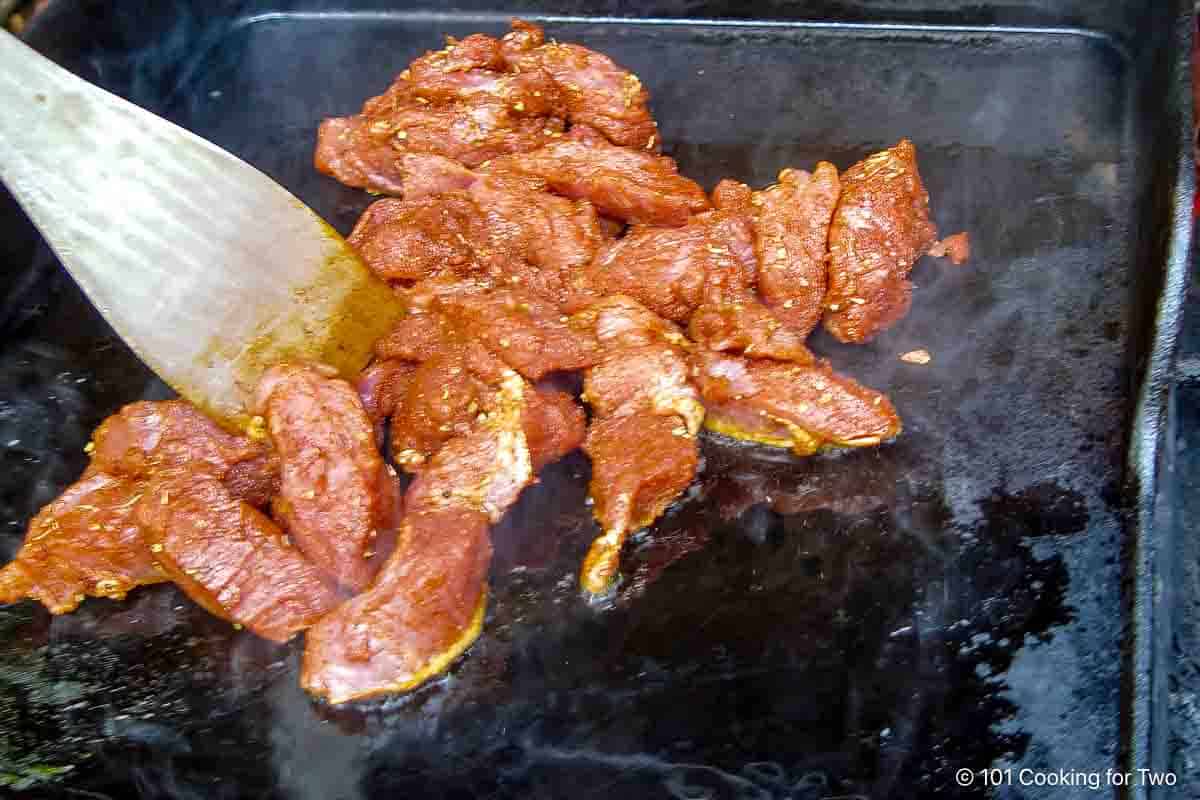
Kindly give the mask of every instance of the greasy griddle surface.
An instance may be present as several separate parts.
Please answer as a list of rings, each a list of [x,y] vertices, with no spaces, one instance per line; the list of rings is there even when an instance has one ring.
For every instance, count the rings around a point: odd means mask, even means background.
[[[29,783],[159,797],[782,797],[962,795],[953,771],[1010,756],[1023,765],[1096,769],[1115,765],[1119,693],[1120,461],[1131,409],[1132,187],[1127,62],[1103,39],[1073,33],[981,33],[861,28],[549,23],[547,34],[600,49],[637,72],[650,90],[668,152],[709,189],[723,175],[768,184],[779,169],[829,159],[841,167],[904,136],[914,139],[939,228],[972,233],[970,264],[920,263],[912,316],[867,347],[847,347],[818,335],[812,344],[848,374],[891,395],[907,426],[899,441],[876,451],[804,460],[709,438],[697,488],[625,551],[625,583],[612,606],[588,607],[576,592],[576,567],[596,529],[584,504],[587,461],[576,455],[551,469],[496,529],[492,596],[484,635],[448,677],[409,696],[334,711],[309,703],[296,684],[297,648],[276,648],[209,618],[169,586],[138,590],[123,604],[89,600],[77,614],[52,620],[32,604],[0,609],[0,763]],[[450,34],[503,30],[505,21],[385,15],[266,18],[236,28],[213,45],[166,109],[174,119],[266,170],[346,233],[370,198],[314,173],[309,159],[319,119],[353,112],[412,58]],[[74,477],[91,424],[155,386],[60,273],[37,256],[25,315],[0,347],[0,444],[6,442],[0,556],[16,551],[26,518]],[[929,366],[903,364],[896,356],[922,346],[934,355]]]

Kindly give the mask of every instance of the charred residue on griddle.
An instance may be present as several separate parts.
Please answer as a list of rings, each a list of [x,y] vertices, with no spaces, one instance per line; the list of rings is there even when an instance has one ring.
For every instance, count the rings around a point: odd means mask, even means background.
[[[1071,534],[1084,531],[1090,518],[1083,495],[1048,482],[1042,482],[1013,493],[998,490],[979,503],[986,520],[984,535],[1021,535],[1034,536]]]
[[[243,633],[199,610],[170,585],[160,585],[135,593],[124,603],[101,600],[84,605],[76,615],[52,618],[31,602],[0,608],[0,773],[20,774],[25,765],[38,764],[70,769],[60,773],[47,773],[47,780],[69,775],[75,789],[102,791],[104,781],[146,764],[172,765],[195,735],[204,737],[204,721],[237,717],[285,667],[286,651]],[[207,743],[203,763],[211,766]]]
[[[1020,756],[1028,742],[1027,734],[999,729],[1017,710],[1003,694],[1002,676],[1018,649],[1071,619],[1062,599],[1068,578],[1062,559],[1035,557],[1030,537],[1073,534],[1087,526],[1087,513],[1078,494],[1046,483],[980,499],[983,516],[972,536],[961,535],[933,482],[905,481],[903,450],[855,470],[858,460],[816,459],[768,469],[738,469],[747,452],[707,444],[705,457],[716,469],[702,477],[702,494],[683,504],[627,555],[620,604],[589,633],[554,630],[513,655],[521,672],[536,663],[540,679],[557,686],[540,711],[525,708],[505,721],[529,726],[530,747],[507,754],[507,773],[537,783],[553,773],[543,748],[556,737],[622,741],[611,727],[626,725],[638,731],[638,749],[662,755],[662,763],[628,764],[630,785],[655,774],[666,783],[684,772],[728,788],[747,785],[769,793],[775,784],[819,783],[829,792],[860,792],[877,797],[904,786],[974,797],[953,784],[951,763],[983,768],[999,758]],[[581,639],[595,642],[588,665],[555,663],[558,652],[588,658]],[[573,754],[572,770],[599,756],[590,748]],[[587,733],[571,728],[583,719],[588,719]],[[746,535],[750,520],[761,535]]]

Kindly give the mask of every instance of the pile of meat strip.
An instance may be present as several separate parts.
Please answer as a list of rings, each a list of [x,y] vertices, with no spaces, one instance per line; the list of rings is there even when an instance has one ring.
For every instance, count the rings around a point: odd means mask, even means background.
[[[369,206],[349,239],[364,261],[403,297],[406,310],[396,329],[376,344],[374,361],[352,386],[317,364],[280,364],[265,375],[253,404],[262,421],[246,437],[228,434],[184,401],[133,403],[103,423],[94,434],[85,475],[33,518],[21,552],[0,573],[0,603],[32,597],[56,614],[73,611],[87,595],[120,599],[135,586],[171,580],[212,613],[279,643],[306,630],[302,686],[334,703],[412,688],[447,668],[475,639],[483,623],[493,527],[545,465],[582,446],[594,465],[590,493],[600,531],[581,569],[581,586],[594,595],[611,589],[626,536],[653,523],[695,478],[699,428],[807,455],[822,449],[873,446],[897,436],[902,426],[889,400],[812,356],[804,341],[818,323],[842,342],[865,342],[903,317],[910,307],[910,267],[931,249],[958,262],[967,257],[965,234],[937,242],[912,143],[904,141],[839,173],[830,163],[780,172],[777,184],[759,190],[723,180],[710,196],[659,153],[660,141],[641,81],[597,51],[545,40],[541,28],[518,20],[502,39],[476,34],[420,57],[356,116],[325,120],[319,131],[316,166],[345,184],[388,196]],[[583,374],[582,398],[562,389],[564,372]],[[397,467],[414,477],[402,497]]]

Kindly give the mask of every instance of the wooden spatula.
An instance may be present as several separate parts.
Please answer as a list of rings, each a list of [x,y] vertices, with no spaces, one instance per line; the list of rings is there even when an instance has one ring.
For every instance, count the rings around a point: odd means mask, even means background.
[[[181,394],[225,424],[242,428],[249,420],[245,405],[263,369],[283,359],[304,358],[326,362],[349,377],[367,362],[373,341],[387,331],[401,310],[389,287],[372,275],[334,230],[290,193],[255,168],[201,138],[67,72],[5,32],[0,32],[0,176],[71,274],[108,321],[154,371]]]

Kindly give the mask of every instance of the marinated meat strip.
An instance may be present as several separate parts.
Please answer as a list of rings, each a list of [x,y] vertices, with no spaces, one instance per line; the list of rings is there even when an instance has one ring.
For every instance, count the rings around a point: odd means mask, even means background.
[[[328,615],[308,631],[300,680],[302,688],[335,704],[414,688],[447,668],[478,638],[486,608],[486,580],[492,553],[487,515],[476,511],[453,507],[434,510],[417,510],[406,513],[395,552],[370,588]]]
[[[611,239],[604,229],[594,206],[586,199],[571,200],[531,189],[526,182],[490,178],[476,182],[469,191],[482,212],[477,219],[482,230],[475,235],[477,257],[481,259],[489,278],[536,292],[561,307],[574,307],[594,299],[582,283],[580,272]]]
[[[434,357],[453,345],[462,343],[462,334],[448,317],[436,311],[433,307],[437,295],[426,291],[415,291],[408,294],[409,302],[404,314],[388,334],[377,341],[373,348],[376,359],[406,361],[419,363]]]
[[[416,364],[405,393],[397,402],[391,418],[390,436],[394,462],[410,471],[418,470],[447,442],[470,431],[494,390],[498,363],[482,344],[470,340],[455,329],[453,337],[443,341],[438,351]],[[434,312],[424,316],[442,316]]]
[[[661,144],[657,135],[657,127],[648,110],[649,95],[636,75],[616,65],[608,56],[578,45],[553,42],[545,44],[541,27],[516,19],[512,32],[504,37],[502,50],[504,58],[521,73],[548,74],[559,89],[565,101],[566,118],[574,125],[587,125],[598,131],[614,144],[657,152]]]
[[[478,33],[418,58],[402,72],[384,94],[366,101],[359,115],[324,120],[319,129],[314,161],[317,169],[351,186],[399,196],[407,193],[406,176],[400,157],[404,153],[435,154],[472,168],[502,155],[532,151],[563,136],[566,119],[593,127],[613,143],[658,152],[657,130],[647,107],[648,96],[637,77],[616,65],[606,56],[577,45],[545,44],[540,27],[515,21],[513,31],[503,41]]]
[[[911,304],[912,284],[906,279],[914,263],[936,241],[937,231],[929,216],[928,197],[917,168],[915,146],[905,139],[894,147],[875,154],[855,165],[841,175],[842,191],[829,232],[829,279],[824,326],[838,341],[859,343],[868,341],[904,317]]]
[[[428,52],[411,62],[409,69],[413,73],[412,79],[421,84],[427,83],[424,77],[426,69],[434,80],[442,73],[451,76],[477,68],[495,70],[503,68],[503,54],[500,40],[486,34],[479,33],[469,35],[461,39],[450,36],[445,37],[446,46],[440,50]]]
[[[375,362],[362,372],[354,385],[367,414],[375,426],[376,441],[383,442],[383,425],[406,395],[416,367],[412,362],[396,359],[388,359]]]
[[[326,119],[320,124],[314,159],[315,168],[349,186],[402,197],[405,193],[405,177],[398,155],[405,152],[429,153],[446,157],[474,167],[505,154],[534,150],[561,136],[564,126],[559,119],[526,116],[492,97],[478,97],[443,106],[422,105],[411,91],[396,91],[377,98],[371,110],[351,117]]]
[[[433,509],[445,507],[466,507],[483,512],[495,523],[533,477],[532,462],[524,432],[524,420],[532,388],[514,372],[497,365],[501,371],[492,394],[486,398],[481,414],[470,432],[451,441],[435,456],[410,487],[406,495],[406,506],[415,509]]]
[[[314,166],[319,172],[333,177],[345,185],[381,194],[402,195],[405,187],[404,176],[397,162],[395,148],[386,132],[390,127],[380,126],[378,134],[372,135],[370,131],[371,122],[364,114],[346,117],[328,118],[322,121],[318,129],[316,146],[314,152]]]
[[[968,233],[960,232],[946,237],[932,246],[929,251],[930,255],[940,258],[948,257],[954,265],[961,265],[970,259],[970,246]]]
[[[583,409],[569,393],[538,385],[527,396],[527,404],[522,422],[534,474],[544,467],[562,458],[582,445],[586,432],[586,418]]]
[[[836,168],[827,162],[819,162],[811,174],[803,170],[785,169],[779,174],[779,183],[761,191],[751,193],[748,188],[730,181],[723,181],[714,192],[714,204],[723,209],[740,208],[754,215],[755,249],[758,261],[757,288],[761,297],[779,319],[801,336],[807,335],[820,321],[827,284],[827,242],[832,216],[840,194],[840,184]]]
[[[261,443],[225,432],[194,407],[181,401],[131,403],[103,422],[92,437],[93,462],[86,473],[31,521],[26,540],[13,562],[0,571],[0,602],[13,602],[25,595],[41,601],[54,614],[73,611],[87,594],[120,599],[133,587],[166,580],[166,575],[158,569],[133,511],[145,489],[145,479],[161,470],[175,468],[204,469],[214,474],[232,496],[253,504],[265,505],[279,484],[277,458]]]
[[[492,289],[487,283],[443,280],[422,282],[408,294],[408,312],[394,331],[375,345],[378,358],[412,365],[403,381],[402,391],[388,397],[393,461],[407,470],[419,470],[445,443],[470,431],[486,407],[506,364],[536,381],[549,372],[578,369],[595,362],[598,356],[596,340],[586,332],[566,324],[559,310],[536,295],[516,289]]]
[[[266,509],[279,490],[280,484],[280,469],[277,455],[273,451],[260,459],[239,462],[231,466],[222,477],[222,481],[235,497],[261,509]]]
[[[703,419],[704,411],[697,401],[699,397],[689,383],[687,361],[680,349],[665,342],[638,346],[617,346],[610,349],[602,362],[588,371],[585,377],[583,398],[593,410],[593,420],[636,413],[646,413],[658,416],[679,417],[690,433],[694,433]]]
[[[425,153],[405,153],[398,156],[398,164],[404,175],[405,180],[403,198],[407,200],[417,200],[453,191],[469,189],[482,178],[479,172],[463,166],[460,162],[441,156]],[[535,178],[528,178],[523,181],[530,189],[545,190],[545,183]]]
[[[151,551],[168,576],[202,607],[217,616],[239,624],[272,641],[283,642],[309,626],[337,606],[341,599],[322,579],[320,571],[295,548],[271,520],[249,504],[234,497],[216,476],[206,468],[172,467],[160,471],[147,481],[145,494],[136,507],[136,519],[150,542]]]
[[[692,481],[698,462],[696,435],[704,415],[696,390],[688,382],[688,368],[681,332],[628,297],[609,297],[574,318],[573,324],[592,330],[605,350],[602,361],[585,373],[584,398],[594,410],[584,447],[593,463],[593,477],[589,489],[602,535],[594,541],[581,569],[581,586],[595,595],[606,591],[617,575],[621,548],[629,534],[652,523]]]
[[[572,198],[589,200],[601,214],[629,223],[674,226],[685,224],[692,214],[708,210],[709,202],[700,186],[693,181],[680,175],[674,160],[648,151],[621,147],[581,137],[559,139],[537,150],[525,151],[491,161],[481,170],[489,174],[509,174],[543,180],[552,192]]]
[[[607,297],[570,319],[571,327],[594,334],[601,347],[601,358],[598,364],[585,374],[584,398],[599,416],[619,415],[628,411],[647,409],[658,414],[680,416],[691,431],[698,430],[705,411],[698,401],[696,392],[688,383],[688,366],[684,355],[692,346],[675,325],[663,319],[627,296],[614,295]]]
[[[469,434],[454,439],[431,460],[409,489],[405,498],[406,515],[397,548],[369,589],[343,605],[308,631],[301,680],[303,688],[336,703],[412,688],[445,669],[478,635],[484,614],[487,569],[492,551],[488,530],[533,479],[533,463],[522,425],[531,388],[513,371],[504,369],[482,419]]]
[[[694,437],[680,418],[642,412],[594,420],[589,428],[584,448],[592,462],[592,479],[589,490],[594,502],[594,514],[604,533],[592,543],[581,567],[579,584],[590,594],[606,593],[618,575],[621,550],[628,535],[653,523],[695,479],[699,456]]]
[[[721,210],[697,215],[681,228],[636,227],[598,256],[587,271],[588,280],[603,293],[621,293],[635,298],[657,313],[671,320],[690,321],[689,332],[697,343],[712,349],[748,353],[804,363],[812,360],[804,343],[804,335],[784,324],[754,293],[755,276],[761,271],[755,255],[755,234],[749,213],[739,210]]]
[[[157,565],[134,515],[134,508],[145,489],[139,480],[111,475],[92,468],[55,500],[43,508],[31,521],[25,541],[13,561],[0,570],[0,603],[13,603],[26,596],[39,601],[54,615],[74,611],[87,595],[121,600],[129,590],[137,586],[165,581],[167,576]]]
[[[462,422],[455,425],[454,435],[447,439],[444,447],[437,450],[438,459],[429,459],[422,473],[434,467],[451,470],[466,469],[480,476],[487,475],[490,468],[483,462],[470,468],[464,467],[467,454],[486,451],[487,437],[479,444],[479,429],[494,431],[513,427],[506,421],[516,406],[521,410],[518,417],[534,471],[576,449],[584,441],[584,411],[570,395],[549,385],[531,386],[494,356],[474,342],[468,342],[461,361],[462,373],[470,376],[469,390],[472,403]],[[392,422],[392,436],[403,435],[407,419],[397,415]],[[425,476],[424,485],[441,486],[449,481]],[[406,502],[415,502],[411,487]],[[464,439],[477,443],[468,445],[462,443]],[[440,455],[443,449],[448,449],[447,455]],[[506,500],[496,505],[510,503]]]
[[[436,195],[403,200],[381,199],[366,210],[348,240],[376,275],[404,287],[429,277],[486,277],[499,282],[520,285],[564,305],[579,305],[572,297],[583,291],[577,273],[608,240],[593,206],[585,200],[574,201],[546,193],[528,180],[474,175],[463,185]]]
[[[494,259],[519,257],[543,269],[577,269],[589,263],[598,248],[607,242],[594,207],[585,200],[572,201],[541,191],[534,191],[530,181],[488,177],[473,182],[469,192],[483,213],[480,218],[488,236],[479,235],[484,257]]]
[[[783,363],[766,359],[753,359],[698,350],[692,355],[693,374],[708,412],[704,423],[709,429],[739,438],[780,447],[789,447],[799,455],[809,455],[826,446],[853,447],[875,446],[900,434],[901,424],[893,406],[885,396],[835,372],[823,362],[806,365]]]
[[[442,107],[397,108],[385,120],[371,123],[371,133],[385,131],[394,147],[451,158],[468,167],[475,167],[506,154],[526,152],[542,147],[560,136],[564,126],[559,119],[529,116],[512,104],[489,97],[481,97]]]
[[[563,135],[564,123],[558,118],[530,116],[516,110],[516,105],[484,91],[447,104],[434,105],[416,91],[409,80],[401,77],[385,94],[367,101],[359,115],[324,120],[319,127],[314,158],[315,167],[345,184],[379,193],[403,196],[407,191],[402,155],[409,153],[436,154],[474,167],[502,154],[535,149]]]
[[[224,479],[237,468],[237,481],[253,485],[249,473],[265,473],[259,482],[243,494],[248,498],[264,492],[262,484],[271,485],[279,468],[275,457],[264,443],[226,432],[188,402],[175,400],[158,402],[142,401],[127,405],[104,421],[93,434],[93,465],[112,474],[143,477],[159,469],[186,465],[205,466]]]
[[[412,296],[408,311],[390,334],[375,344],[376,357],[394,365],[402,365],[409,371],[394,395],[387,399],[393,462],[408,471],[419,470],[447,442],[470,431],[480,413],[485,400],[494,390],[493,386],[502,367],[483,345],[468,338],[461,329],[435,307],[436,293],[421,292]]]
[[[702,301],[708,266],[713,254],[708,251],[710,229],[703,220],[693,220],[691,224],[675,228],[635,226],[601,253],[587,269],[588,279],[604,294],[622,294],[635,299],[656,314],[673,321],[686,321]]]
[[[561,303],[553,302],[536,293],[520,288],[492,287],[486,284],[463,281],[428,281],[409,294],[412,302],[434,310],[448,318],[464,338],[481,343],[506,364],[531,380],[538,380],[550,372],[580,369],[595,363],[598,357],[598,345],[594,337],[569,325],[562,308],[574,305],[565,297]]]
[[[486,98],[510,106],[515,112],[531,117],[563,115],[563,97],[551,75],[531,64],[528,69],[511,70],[502,51],[501,41],[484,34],[474,34],[459,40],[451,41],[441,50],[428,53],[412,62],[400,79],[407,82],[413,95],[435,105]]]
[[[430,276],[448,273],[465,275],[482,269],[474,259],[475,248],[463,233],[470,230],[472,218],[479,212],[470,198],[459,191],[411,200],[384,199],[373,203],[361,216],[347,240],[370,269],[379,277],[393,284],[409,285]]]
[[[356,391],[330,368],[307,364],[282,364],[271,368],[260,380],[254,407],[265,417],[272,442],[280,456],[282,475],[280,492],[274,504],[275,517],[284,524],[297,548],[331,581],[353,593],[365,588],[390,552],[399,522],[399,485],[394,471],[384,463],[377,448],[373,425]]]
[[[744,285],[752,286],[757,270],[752,226],[747,215],[736,212],[716,211],[692,217],[682,228],[636,226],[598,255],[587,270],[589,280],[603,293],[626,295],[645,305],[651,311],[672,321],[685,322],[706,299],[705,291],[709,273],[732,271]]]
[[[470,370],[466,345],[447,351],[419,364],[414,371],[406,393],[392,415],[390,433],[393,460],[399,466],[408,471],[418,470],[449,441],[470,431],[481,411],[482,401],[492,392],[488,382]]]
[[[712,350],[733,352],[809,364],[813,357],[805,345],[805,335],[783,322],[773,310],[762,304],[743,272],[721,255],[709,269],[706,278],[704,300],[691,316],[688,325],[688,334],[697,344]]]
[[[543,29],[538,24],[514,18],[510,22],[511,30],[501,38],[501,55],[508,63],[516,63],[523,55],[544,44],[545,38]]]
[[[486,176],[520,182],[531,189],[547,190],[570,198],[588,200],[605,217],[623,222],[662,225],[683,225],[691,215],[710,209],[709,201],[698,184],[678,174],[677,167],[672,159],[644,151],[614,146],[592,129],[582,125],[575,128],[566,136],[539,150],[495,159],[475,170],[468,169],[451,159],[427,154],[407,154],[399,159],[399,169],[405,173],[405,199],[415,199],[471,188]]]
[[[628,295],[612,294],[571,317],[569,323],[573,328],[593,336],[609,350],[620,348],[632,348],[665,342],[685,349],[690,345],[677,326]]]

